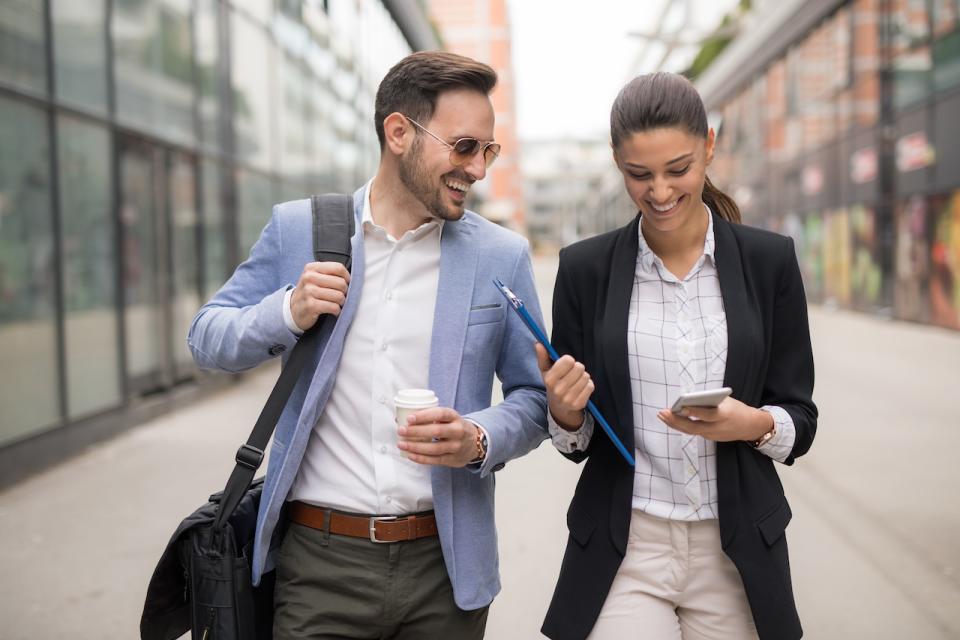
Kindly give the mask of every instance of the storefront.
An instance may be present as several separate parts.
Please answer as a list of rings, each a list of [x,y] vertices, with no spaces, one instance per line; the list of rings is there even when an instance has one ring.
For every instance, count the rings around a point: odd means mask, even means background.
[[[372,121],[375,87],[390,66],[413,49],[434,48],[438,44],[421,9],[411,2],[368,0],[98,0],[86,2],[14,0],[0,3],[0,461],[0,487],[150,414],[185,389],[202,389],[211,381],[195,369],[185,344],[186,331],[196,310],[245,256],[268,219],[272,202],[330,190],[352,190],[374,171],[380,153]]]

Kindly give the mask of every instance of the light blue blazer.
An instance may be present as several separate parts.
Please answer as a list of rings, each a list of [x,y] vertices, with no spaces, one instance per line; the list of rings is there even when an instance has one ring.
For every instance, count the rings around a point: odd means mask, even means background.
[[[509,460],[526,454],[547,437],[545,390],[537,367],[532,337],[491,282],[498,277],[524,299],[534,317],[542,322],[526,240],[468,211],[460,221],[444,223],[441,240],[441,262],[430,355],[429,382],[443,406],[449,406],[485,427],[489,435],[488,457],[480,470],[432,467],[432,491],[443,554],[458,607],[469,610],[488,605],[500,589],[497,543],[494,515],[494,474]],[[298,338],[284,324],[281,306],[287,289],[296,284],[305,264],[312,261],[312,219],[309,199],[274,205],[272,217],[246,259],[193,320],[187,341],[196,362],[202,368],[234,372],[249,369],[278,354],[288,354]],[[361,223],[366,186],[353,194],[358,229],[352,239],[353,263],[351,282],[340,318],[326,333],[296,386],[275,431],[259,513],[253,561],[253,581],[257,585],[263,572],[275,566],[269,544],[282,506],[298,472],[309,439],[333,387],[347,330],[353,322],[364,281],[364,248]],[[494,407],[490,406],[494,373],[501,379],[505,401]]]

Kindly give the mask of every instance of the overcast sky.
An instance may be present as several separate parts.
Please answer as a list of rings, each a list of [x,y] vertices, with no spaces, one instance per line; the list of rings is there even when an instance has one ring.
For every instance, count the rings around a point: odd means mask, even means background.
[[[610,107],[619,90],[629,77],[645,40],[628,34],[652,31],[664,0],[590,0],[586,3],[549,0],[508,0],[513,38],[512,42],[518,116],[518,132],[522,140],[561,137],[606,137]],[[693,18],[685,21],[682,33],[695,37],[718,23],[725,12],[735,4],[735,0],[702,0],[694,3]],[[689,62],[689,54],[679,56],[668,68],[677,72]],[[667,27],[683,19],[683,10],[675,10]],[[651,57],[659,57],[655,51],[649,51]],[[673,5],[682,8],[682,2]]]

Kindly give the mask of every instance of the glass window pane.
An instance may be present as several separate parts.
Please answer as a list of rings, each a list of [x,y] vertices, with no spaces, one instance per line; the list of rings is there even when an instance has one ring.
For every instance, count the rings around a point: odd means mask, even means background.
[[[189,0],[116,0],[114,7],[111,29],[114,45],[114,58],[118,117],[127,124],[139,127],[177,142],[192,144],[194,140],[193,106],[194,94]]]
[[[107,111],[105,31],[106,0],[91,0],[82,3],[66,0],[53,0],[52,5],[52,14],[54,37],[54,54],[56,89],[58,99],[84,106],[102,113]]]
[[[930,257],[929,289],[930,319],[933,324],[960,331],[960,262],[957,258],[960,253],[960,189],[951,193],[931,200],[930,209],[933,219],[932,239]]]
[[[224,212],[221,202],[221,182],[223,174],[219,164],[205,159],[202,170],[204,242],[204,267],[205,279],[204,296],[208,298],[227,280],[226,249],[226,232],[224,224]]]
[[[960,27],[934,43],[934,80],[936,89],[946,89],[960,85]]]
[[[173,156],[170,169],[170,201],[173,283],[173,359],[179,375],[193,371],[192,357],[186,345],[186,338],[191,321],[201,305],[199,286],[198,219],[196,204],[196,179],[194,163],[190,157],[178,154]]]
[[[51,215],[49,160],[50,152],[45,112],[0,97],[0,349],[3,365],[0,369],[0,443],[11,441],[57,422],[59,417],[56,330],[54,242]]]
[[[278,124],[280,144],[280,163],[284,178],[294,181],[306,181],[309,172],[310,156],[309,142],[311,142],[309,122],[306,118],[308,98],[307,71],[303,60],[288,53],[280,53],[280,71],[278,81],[283,90],[279,93],[281,100]]]
[[[62,205],[64,302],[66,315],[65,333],[69,416],[74,418],[118,405],[121,401],[118,337],[119,333],[116,311],[116,271],[117,259],[111,211],[112,186],[110,138],[105,128],[62,116],[58,122],[59,184]]]
[[[932,67],[932,56],[929,44],[930,36],[926,0],[893,0],[891,10],[891,53],[893,60],[894,104],[900,109],[923,99],[929,93],[928,84]]]
[[[312,137],[310,159],[311,166],[309,183],[317,193],[332,191],[336,189],[336,169],[328,159],[334,157],[336,145],[336,133],[333,128],[331,115],[336,101],[324,79],[315,77],[310,83],[311,93],[309,102],[311,106],[313,114],[310,130]]]
[[[199,103],[200,135],[203,146],[211,150],[218,150],[222,144],[219,128],[221,80],[218,67],[219,61],[218,4],[217,0],[198,0],[196,5],[195,22],[195,53],[200,95]]]
[[[932,7],[932,11],[933,33],[934,37],[939,37],[948,33],[955,29],[960,18],[957,11],[960,11],[960,3],[955,0],[933,0]]]
[[[37,93],[47,94],[47,66],[44,31],[43,3],[32,0],[4,0],[0,5],[0,80]]]
[[[927,199],[919,195],[915,195],[898,205],[896,212],[896,228],[894,254],[895,278],[893,288],[894,306],[897,318],[923,322],[927,322],[928,298],[926,289],[929,267],[929,249],[928,234],[929,216]]]
[[[165,341],[161,304],[161,275],[160,256],[157,249],[160,220],[160,196],[157,192],[158,182],[158,150],[147,145],[130,142],[125,144],[120,156],[121,202],[120,218],[123,229],[123,280],[125,309],[127,364],[129,375],[136,385],[150,384],[150,377],[156,375],[162,367]]]
[[[231,38],[234,121],[236,140],[236,153],[241,159],[259,169],[268,170],[273,168],[273,142],[275,138],[272,125],[274,102],[270,72],[274,57],[274,49],[264,28],[251,22],[235,10],[231,15]]]
[[[239,217],[239,250],[238,255],[244,260],[248,254],[250,250],[269,220],[274,202],[271,180],[265,176],[240,169],[237,173],[237,190]]]

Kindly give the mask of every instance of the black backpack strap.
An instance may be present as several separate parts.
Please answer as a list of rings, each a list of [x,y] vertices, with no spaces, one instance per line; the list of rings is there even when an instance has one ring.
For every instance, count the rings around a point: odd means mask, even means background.
[[[236,455],[236,464],[224,489],[214,526],[219,529],[226,524],[253,480],[255,474],[262,462],[265,449],[275,429],[277,423],[311,353],[314,353],[324,326],[337,320],[334,316],[324,315],[309,329],[301,337],[293,349],[246,443],[239,448]],[[314,257],[316,261],[339,262],[351,270],[351,240],[355,227],[352,195],[327,194],[322,196],[311,196],[313,225]]]
[[[311,196],[313,218],[313,236],[314,258],[316,262],[340,262],[350,270],[351,266],[351,247],[350,242],[355,230],[352,196],[337,194],[327,194],[320,196]]]

